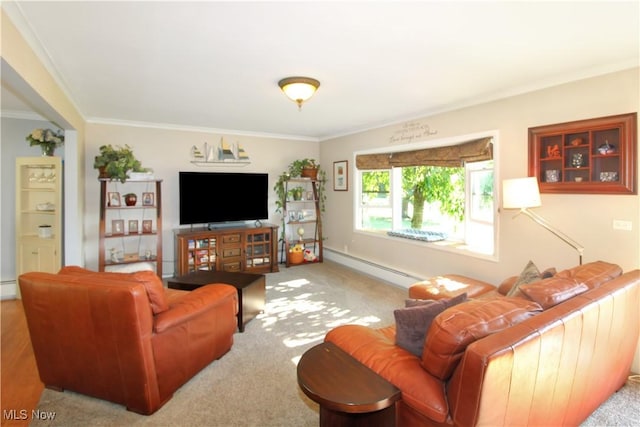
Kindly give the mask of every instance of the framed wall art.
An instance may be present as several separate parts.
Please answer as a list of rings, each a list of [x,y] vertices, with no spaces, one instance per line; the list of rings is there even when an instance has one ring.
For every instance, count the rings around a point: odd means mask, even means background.
[[[154,193],[150,192],[144,192],[142,195],[142,205],[145,206],[153,206],[154,204]]]
[[[337,161],[333,163],[333,186],[334,191],[348,191],[348,163],[347,159],[342,161]]]
[[[112,220],[112,235],[120,235],[124,234],[124,221],[123,219],[119,219],[117,220]]]
[[[128,223],[128,233],[131,234],[137,234],[138,232],[138,220],[129,220]]]
[[[112,207],[119,207],[121,206],[121,202],[120,195],[118,192],[108,192],[107,195],[107,206]]]
[[[142,220],[142,233],[152,233],[152,220]]]

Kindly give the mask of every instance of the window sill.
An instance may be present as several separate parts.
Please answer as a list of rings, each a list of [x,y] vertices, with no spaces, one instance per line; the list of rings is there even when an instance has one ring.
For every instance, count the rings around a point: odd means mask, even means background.
[[[387,235],[387,230],[380,230],[376,231],[368,230],[354,230],[355,233],[384,239],[407,244],[420,246],[420,247],[432,249],[480,259],[497,262],[498,258],[496,253],[491,253],[483,252],[479,249],[471,246],[462,241],[453,239],[430,242],[421,241],[408,238],[391,236]]]

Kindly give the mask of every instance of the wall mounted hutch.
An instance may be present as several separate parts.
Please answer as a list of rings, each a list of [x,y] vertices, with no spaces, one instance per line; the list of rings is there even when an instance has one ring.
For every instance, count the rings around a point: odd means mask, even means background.
[[[637,194],[636,160],[637,156],[637,113],[625,114],[577,121],[529,128],[529,176],[537,177],[541,193],[585,193],[608,194]]]

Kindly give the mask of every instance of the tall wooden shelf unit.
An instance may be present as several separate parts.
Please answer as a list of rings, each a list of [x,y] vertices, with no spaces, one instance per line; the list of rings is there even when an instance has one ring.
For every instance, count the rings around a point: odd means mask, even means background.
[[[175,229],[176,259],[175,275],[179,276],[198,271],[222,271],[256,273],[278,272],[277,259],[277,225],[266,224],[233,227],[186,229]]]
[[[529,128],[529,176],[537,177],[541,193],[587,193],[610,194],[637,194],[636,169],[637,145],[636,125],[637,121],[637,113],[625,114]]]
[[[62,162],[60,157],[44,157],[21,157],[16,159],[16,276],[29,271],[37,271],[55,273],[61,268],[62,260],[62,241],[63,231],[62,214],[63,210],[62,187]],[[40,226],[46,226],[42,232],[40,232]]]
[[[100,179],[100,212],[99,235],[99,271],[105,271],[108,267],[139,263],[149,263],[155,265],[156,274],[162,278],[162,215],[161,180],[129,181],[123,183],[106,179]],[[127,206],[123,196],[128,193],[134,193],[137,197],[136,205]],[[108,197],[110,193],[118,193],[120,199],[119,204],[112,203]]]
[[[287,266],[304,265],[307,261],[297,264],[292,263],[289,254],[290,249],[298,244],[302,244],[306,250],[311,250],[316,256],[315,262],[323,262],[323,245],[321,212],[318,188],[320,183],[317,179],[303,178],[291,178],[285,182],[285,192],[286,196],[283,205],[283,240],[284,254],[283,261]],[[292,190],[298,187],[302,188],[302,195],[298,201],[292,197]],[[304,231],[301,235],[298,230]]]

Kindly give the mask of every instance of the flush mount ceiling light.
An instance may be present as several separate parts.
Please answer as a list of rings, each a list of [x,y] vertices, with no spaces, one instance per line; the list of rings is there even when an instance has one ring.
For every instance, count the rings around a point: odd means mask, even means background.
[[[307,77],[288,77],[279,81],[278,84],[287,97],[297,103],[299,110],[301,110],[302,104],[311,98],[320,85],[319,81],[315,79]]]

